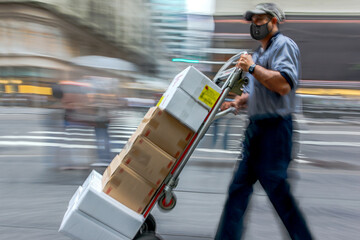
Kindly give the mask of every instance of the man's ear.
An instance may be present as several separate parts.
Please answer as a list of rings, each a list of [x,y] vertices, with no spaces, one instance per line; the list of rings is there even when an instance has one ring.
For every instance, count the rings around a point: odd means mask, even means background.
[[[278,23],[278,19],[275,17],[274,16],[271,20],[274,25],[277,25]]]
[[[274,27],[275,25],[277,27],[276,32],[278,30],[279,26],[278,19],[275,17],[274,16],[271,20],[271,21]]]

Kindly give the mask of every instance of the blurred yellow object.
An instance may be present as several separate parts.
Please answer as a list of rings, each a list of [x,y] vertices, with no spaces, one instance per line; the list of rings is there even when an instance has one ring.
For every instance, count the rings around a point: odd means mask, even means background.
[[[15,92],[14,87],[15,86],[9,85],[5,85],[5,93],[14,93]]]
[[[50,87],[43,87],[27,85],[19,85],[18,88],[18,92],[20,93],[27,94],[31,94],[48,95],[52,95],[52,91]]]
[[[354,96],[359,97],[360,95],[360,90],[352,89],[331,89],[313,88],[299,88],[297,91],[298,94],[315,95],[319,95],[342,96]]]

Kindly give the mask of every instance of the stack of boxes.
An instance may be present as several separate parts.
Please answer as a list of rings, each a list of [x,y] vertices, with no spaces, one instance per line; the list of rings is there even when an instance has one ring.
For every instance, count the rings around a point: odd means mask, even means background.
[[[135,218],[141,216],[154,195],[176,163],[182,153],[193,137],[194,133],[198,131],[201,125],[221,94],[221,89],[204,75],[193,67],[189,67],[176,76],[160,100],[156,107],[150,108],[135,132],[128,141],[124,148],[113,160],[105,171],[101,179],[101,188],[102,192],[96,192],[99,196],[113,199],[126,208],[133,210]],[[135,221],[130,235],[141,226],[142,221]],[[104,208],[99,201],[94,207],[99,209]],[[115,231],[122,233],[123,229],[117,229],[112,226]],[[94,212],[90,217],[99,219]],[[123,215],[132,218],[128,213]],[[111,228],[108,222],[105,225]],[[104,224],[104,219],[100,221]],[[127,233],[127,237],[132,238]]]
[[[192,67],[188,67],[174,78],[170,85],[160,100],[157,106],[150,109],[143,119],[137,129],[121,152],[114,159],[106,170],[103,176],[102,183],[104,192],[138,213],[142,213],[150,201],[156,191],[170,171],[179,157],[186,147],[194,133],[198,130],[220,95],[221,89],[203,74]]]
[[[152,107],[148,112],[139,126],[120,153],[113,160],[103,175],[103,191],[138,213],[142,213],[157,189],[161,184],[192,137],[193,131],[185,126],[179,121],[166,112],[156,107]]]

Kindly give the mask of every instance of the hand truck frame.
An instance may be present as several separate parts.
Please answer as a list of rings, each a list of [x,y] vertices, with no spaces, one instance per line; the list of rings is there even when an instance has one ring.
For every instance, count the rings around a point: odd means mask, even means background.
[[[213,79],[213,81],[217,84],[223,83],[221,87],[222,91],[217,101],[213,107],[209,112],[207,116],[197,132],[196,132],[183,152],[178,159],[176,163],[157,191],[145,210],[143,215],[146,220],[134,239],[142,240],[161,239],[155,233],[156,223],[150,212],[157,202],[160,209],[165,211],[169,211],[175,207],[176,203],[176,197],[173,191],[176,187],[179,180],[179,176],[197,146],[209,128],[213,121],[230,113],[235,112],[235,108],[232,107],[223,111],[219,111],[220,107],[223,103],[230,92],[240,95],[242,94],[242,88],[248,83],[248,79],[243,77],[243,71],[237,67],[228,68],[234,64],[235,64],[242,54],[248,54],[244,51],[233,56],[222,66]]]

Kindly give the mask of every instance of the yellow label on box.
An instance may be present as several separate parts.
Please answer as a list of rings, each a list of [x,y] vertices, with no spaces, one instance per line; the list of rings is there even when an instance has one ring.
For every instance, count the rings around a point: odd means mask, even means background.
[[[198,99],[199,100],[204,103],[211,108],[213,107],[220,95],[220,93],[219,93],[212,88],[207,85],[206,84],[200,95]]]
[[[164,97],[163,95],[158,102],[156,106],[158,107],[161,103]]]

